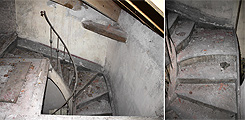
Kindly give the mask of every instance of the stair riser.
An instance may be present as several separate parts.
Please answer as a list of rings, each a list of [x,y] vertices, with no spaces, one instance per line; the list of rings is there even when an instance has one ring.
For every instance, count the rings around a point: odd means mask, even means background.
[[[197,79],[199,78],[192,79],[188,78],[188,79],[179,78],[178,81],[179,83],[186,84],[207,84],[222,83],[235,83],[236,81],[236,79],[213,79],[215,80],[207,79]]]
[[[104,94],[95,98],[85,102],[79,103],[78,104],[77,106],[76,104],[76,109],[80,109],[81,108],[85,105],[90,103],[94,101],[103,100],[101,99],[109,101],[108,92],[106,93],[108,94]]]
[[[180,54],[180,51],[184,50],[188,45],[191,39],[190,40],[190,36],[189,36],[179,44],[176,48],[177,55],[179,52]],[[192,34],[191,32],[190,35]]]
[[[184,67],[189,66],[196,63],[207,62],[213,62],[222,63],[220,62],[236,63],[237,57],[233,55],[209,55],[205,56],[199,56],[183,60],[184,61],[180,61],[179,60],[178,65],[180,69]]]

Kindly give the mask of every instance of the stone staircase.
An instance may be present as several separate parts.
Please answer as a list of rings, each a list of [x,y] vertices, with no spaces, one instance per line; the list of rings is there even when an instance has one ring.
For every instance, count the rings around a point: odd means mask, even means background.
[[[169,119],[236,119],[238,116],[238,105],[237,84],[239,84],[239,54],[237,38],[233,30],[223,28],[219,28],[209,25],[202,26],[195,22],[173,12],[169,12],[167,17],[168,21],[168,27],[171,38],[176,51],[177,56],[170,55],[172,62],[177,62],[177,68],[173,68],[176,70],[176,77],[170,77],[170,80],[175,82],[169,84],[169,89],[166,101],[166,118]],[[172,74],[175,74],[173,71]]]
[[[73,115],[96,116],[112,116],[113,114],[113,109],[109,94],[110,94],[110,89],[106,80],[105,76],[101,73],[96,72],[82,67],[78,67],[78,76],[79,80],[77,84],[77,90],[80,92],[78,93],[73,101],[74,106],[73,110]],[[53,68],[56,72],[50,73],[49,72],[49,77],[54,79],[58,77],[53,77],[51,76],[58,75],[60,80],[53,80],[56,84],[58,87],[63,85],[63,87],[58,89],[63,92],[66,91],[72,91],[74,87],[74,84],[71,84],[69,80],[72,79],[74,71],[72,66],[73,65],[64,60],[58,60],[58,64],[56,59],[55,58],[51,60],[51,64]],[[15,44],[14,48],[12,45],[11,49],[5,50],[8,52],[4,52],[3,57],[4,58],[24,58],[22,59],[31,58],[37,58],[39,59],[47,57],[47,56],[37,52],[31,51],[27,49],[18,47],[17,48]],[[66,92],[68,93],[63,93],[64,96],[67,100],[67,97],[72,93],[70,92]],[[56,114],[70,114],[72,113],[64,112],[57,112]],[[50,110],[50,115],[53,111],[55,110]],[[63,111],[68,109],[64,107]],[[70,90],[65,90],[65,88],[69,89]]]

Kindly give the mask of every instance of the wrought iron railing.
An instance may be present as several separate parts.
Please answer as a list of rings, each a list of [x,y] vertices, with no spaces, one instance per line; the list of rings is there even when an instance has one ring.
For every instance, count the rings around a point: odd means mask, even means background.
[[[50,22],[47,16],[45,11],[41,11],[41,16],[44,17],[50,27],[50,59],[52,62],[53,58],[53,51],[56,51],[57,55],[56,56],[57,62],[56,64],[60,64],[59,60],[59,56],[62,56],[63,53],[63,58],[65,61],[67,53],[68,55],[68,62],[72,64],[74,70],[74,74],[73,78],[68,80],[69,82],[69,88],[73,82],[74,85],[73,90],[71,96],[65,101],[66,102],[51,114],[54,114],[62,108],[68,104],[68,102],[71,103],[71,106],[69,106],[71,109],[70,114],[71,114],[75,113],[73,111],[74,105],[73,103],[75,99],[75,95],[77,90],[78,76],[77,72],[77,68],[71,55],[66,45],[60,36],[56,31]],[[53,32],[57,37],[57,41],[56,39],[57,45],[57,47],[55,48],[53,48]],[[60,48],[60,42],[63,46],[64,50],[62,51]],[[54,68],[49,69],[51,70]],[[60,65],[56,65],[58,66]]]
[[[169,86],[167,92],[168,100],[170,101],[174,100],[175,96],[176,97],[174,93],[176,86],[177,82],[176,82],[178,71],[177,58],[177,54],[176,49],[174,45],[174,43],[171,37],[170,33],[168,29],[168,18],[166,18],[166,23],[165,32],[166,30],[165,35],[166,33],[165,37],[166,49],[168,53],[170,62],[169,72],[167,68],[165,71],[167,71],[169,79]],[[168,106],[167,104],[166,106]]]

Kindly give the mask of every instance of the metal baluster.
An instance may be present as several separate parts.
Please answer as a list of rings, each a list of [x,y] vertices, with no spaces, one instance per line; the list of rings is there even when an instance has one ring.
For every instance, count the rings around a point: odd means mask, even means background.
[[[50,62],[52,62],[52,41],[53,43],[52,38],[52,30],[50,26],[50,54],[51,54],[50,58]],[[52,68],[49,70],[52,71]]]
[[[48,18],[45,11],[41,11],[41,16],[44,17],[50,27],[50,43],[51,51],[50,49],[51,54],[50,59],[52,62],[52,41],[53,43],[52,38],[52,33],[53,31],[55,35],[56,34],[62,44],[63,44],[64,48],[64,59],[66,59],[66,52],[67,50],[68,57],[69,61],[68,59],[68,64],[70,63],[72,64],[74,69],[74,74],[76,74],[72,76],[74,77],[75,75],[75,83],[72,94],[66,101],[65,103],[52,113],[53,114],[54,114],[66,105],[67,105],[67,103],[71,104],[71,106],[73,106],[71,101],[71,103],[68,102],[73,99],[75,98],[73,96],[75,95],[76,91],[78,77],[77,75],[77,71],[76,67],[77,68],[67,47],[64,42],[56,31],[53,27],[49,20],[48,19]],[[73,115],[74,111],[72,107],[70,112],[71,112]]]
[[[59,57],[58,59],[59,55],[59,37],[57,37],[57,50],[56,48],[57,56],[57,71],[59,71],[59,64],[60,66],[59,61]]]
[[[65,46],[64,49],[63,59],[65,62],[65,56],[66,58],[65,53]]]

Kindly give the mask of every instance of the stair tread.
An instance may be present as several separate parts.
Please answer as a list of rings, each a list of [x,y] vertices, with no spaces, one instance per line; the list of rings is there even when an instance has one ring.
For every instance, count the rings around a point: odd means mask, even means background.
[[[185,119],[235,119],[235,114],[217,110],[193,103],[183,99],[179,98],[176,98],[171,105],[172,110],[173,110],[177,113],[180,118]]]
[[[92,102],[85,106],[79,109],[77,109],[77,114],[82,115],[93,115],[105,113],[112,113],[109,102],[105,100],[99,100],[101,101],[96,101]]]
[[[168,29],[170,29],[172,27],[178,16],[178,14],[171,12],[169,12],[168,15]]]
[[[44,58],[44,56],[42,54],[28,50],[24,49],[15,48],[14,50],[9,53],[5,54],[4,57],[19,58]]]
[[[176,90],[177,95],[182,98],[187,99],[191,101],[197,102],[199,103],[200,102],[210,107],[217,108],[235,113],[237,113],[236,104],[236,100],[235,83],[221,83],[219,84],[179,84]]]
[[[97,76],[90,85],[87,85],[89,86],[85,88],[84,91],[81,92],[78,96],[76,102],[79,103],[84,100],[86,99],[90,99],[88,98],[99,95],[105,92],[108,92],[106,84],[103,78],[104,77]],[[77,89],[79,90],[92,78],[94,77],[92,76],[92,77],[90,76],[91,74],[89,76],[91,77],[87,77],[88,78],[86,79],[82,79],[82,81],[79,80]],[[84,78],[87,76],[83,76],[85,77],[81,77]],[[94,74],[95,75],[94,73],[93,76]]]
[[[235,36],[233,36],[233,34],[232,30],[217,29],[213,30],[212,29],[196,28],[193,33],[190,39],[191,39],[189,45],[177,55],[177,62],[178,62],[191,58],[199,56],[214,55],[220,54],[223,55],[236,55],[237,53],[237,49]]]
[[[83,106],[91,102],[99,100],[105,97],[107,97],[106,99],[108,100],[109,99],[107,98],[109,97],[105,95],[109,93],[108,91],[98,94],[96,94],[88,98],[81,100],[80,99],[79,103],[77,99],[76,104],[78,108]]]
[[[185,19],[180,19],[182,20],[179,20],[174,30],[173,29],[173,34],[172,32],[171,37],[177,50],[177,52],[182,48],[182,49],[186,46],[181,46],[180,47],[181,43],[185,42],[185,45],[188,45],[189,41],[189,38],[188,38],[190,35],[194,26],[195,22]]]
[[[237,75],[236,70],[237,72],[236,65],[236,61],[235,61],[231,59],[227,59],[223,61],[224,62],[220,61],[200,62],[194,63],[191,65],[185,66],[180,68],[179,71],[178,76],[178,80],[182,83],[209,83],[230,82],[235,82],[236,78],[237,80]],[[223,64],[227,64],[226,65],[224,68]]]

